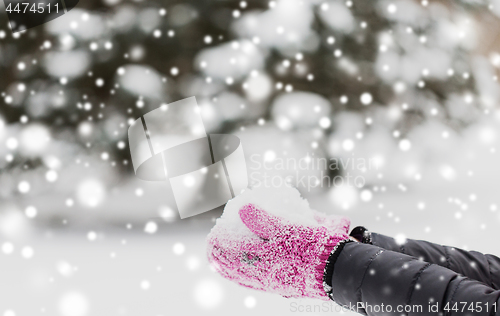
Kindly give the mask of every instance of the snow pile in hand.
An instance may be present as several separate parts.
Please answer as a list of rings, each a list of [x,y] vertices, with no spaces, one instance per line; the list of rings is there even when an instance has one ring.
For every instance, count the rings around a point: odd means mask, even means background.
[[[325,267],[328,257],[339,242],[348,239],[349,220],[345,217],[327,216],[309,208],[308,202],[302,198],[296,189],[285,187],[281,188],[264,188],[248,189],[227,204],[223,214],[207,237],[208,259],[214,269],[224,277],[247,287],[279,294],[285,297],[307,297],[328,300],[323,282]]]
[[[260,188],[248,189],[227,203],[222,216],[217,221],[216,226],[222,226],[233,234],[255,236],[245,225],[241,220],[239,214],[239,210],[246,205],[251,204],[271,214],[285,219],[292,224],[297,224],[307,226],[320,226],[313,215],[318,212],[311,209],[307,200],[303,199],[297,189],[289,187],[270,188],[258,187]]]

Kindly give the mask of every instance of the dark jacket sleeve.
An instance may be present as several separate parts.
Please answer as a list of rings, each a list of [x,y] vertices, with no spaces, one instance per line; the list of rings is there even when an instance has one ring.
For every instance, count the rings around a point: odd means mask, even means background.
[[[453,247],[440,245],[420,240],[407,239],[404,244],[398,244],[394,238],[375,233],[371,233],[371,243],[384,249],[406,254],[424,261],[442,266],[469,278],[482,282],[495,289],[500,289],[500,258],[493,255],[487,254],[486,255],[476,251],[467,251]]]
[[[332,288],[330,297],[339,304],[364,315],[409,315],[445,315],[470,315],[499,316],[500,312],[496,310],[500,302],[500,292],[481,282],[468,278],[442,266],[423,261],[408,255],[384,249],[374,245],[354,242],[345,243],[341,251],[336,254],[332,272],[331,283]]]

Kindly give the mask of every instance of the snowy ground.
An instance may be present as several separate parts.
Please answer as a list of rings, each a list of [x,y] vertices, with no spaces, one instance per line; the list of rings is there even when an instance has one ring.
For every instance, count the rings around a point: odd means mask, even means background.
[[[0,311],[11,310],[16,313],[3,315],[61,315],[66,316],[103,315],[139,315],[143,316],[174,315],[253,315],[258,312],[267,315],[293,315],[302,310],[308,315],[323,314],[334,315],[339,313],[333,305],[322,305],[322,301],[286,299],[273,294],[262,293],[236,285],[224,279],[210,269],[205,254],[205,237],[213,224],[210,220],[197,221],[181,221],[174,224],[160,223],[156,234],[145,234],[143,225],[134,225],[130,228],[104,226],[100,229],[36,229],[27,237],[11,244],[15,247],[12,252],[3,244],[0,266],[2,272]],[[376,198],[370,203],[361,204],[348,212],[355,225],[363,224],[375,231],[383,232],[393,236],[423,238],[437,242],[489,252],[497,252],[498,246],[494,238],[499,222],[498,212],[489,210],[490,200],[482,195],[471,205],[471,210],[465,211],[463,217],[456,216],[457,205],[448,201],[449,192],[436,192],[384,194]],[[331,212],[331,205],[319,198],[312,201],[313,208]],[[27,250],[26,246],[32,247],[33,255]],[[425,207],[419,204],[425,198]],[[306,311],[315,308],[318,313]],[[383,208],[373,206],[382,204]]]
[[[47,232],[26,242],[36,251],[31,259],[23,258],[17,249],[11,255],[3,255],[0,265],[0,269],[5,272],[2,277],[0,310],[12,310],[17,315],[149,315],[153,316],[164,315],[250,315],[255,313],[276,314],[293,314],[292,304],[321,304],[321,301],[307,300],[288,300],[276,295],[262,293],[236,285],[212,272],[205,257],[204,239],[210,227],[203,225],[190,230],[171,231],[166,227],[160,227],[161,233],[151,236],[136,232],[130,232],[125,228],[99,233],[96,241],[89,241],[86,232],[71,232],[57,231]]]

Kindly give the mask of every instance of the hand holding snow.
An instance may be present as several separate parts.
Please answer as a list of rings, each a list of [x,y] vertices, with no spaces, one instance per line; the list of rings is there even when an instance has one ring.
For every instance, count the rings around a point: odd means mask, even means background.
[[[328,300],[323,285],[323,274],[327,258],[339,241],[347,239],[350,222],[346,217],[327,216],[309,208],[308,202],[301,198],[297,189],[287,188],[260,188],[252,190],[248,189],[227,204],[223,214],[207,237],[208,245],[208,260],[221,275],[242,285],[260,290],[276,293],[286,297],[308,297]]]

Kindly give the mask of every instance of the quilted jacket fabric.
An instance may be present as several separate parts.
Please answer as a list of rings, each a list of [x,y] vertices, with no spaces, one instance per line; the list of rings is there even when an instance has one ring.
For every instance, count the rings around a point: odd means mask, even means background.
[[[326,282],[331,288],[330,297],[338,304],[364,315],[444,315],[482,315],[487,316],[500,315],[500,263],[500,259],[492,255],[486,255],[473,251],[467,251],[452,247],[439,245],[424,241],[408,239],[404,244],[400,245],[392,238],[380,234],[372,233],[370,238],[364,238],[362,243],[349,242],[332,259],[332,270]]]

